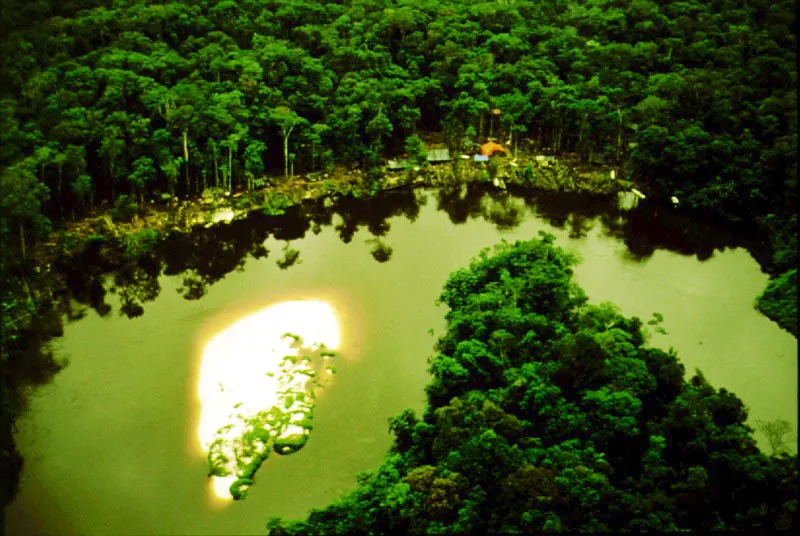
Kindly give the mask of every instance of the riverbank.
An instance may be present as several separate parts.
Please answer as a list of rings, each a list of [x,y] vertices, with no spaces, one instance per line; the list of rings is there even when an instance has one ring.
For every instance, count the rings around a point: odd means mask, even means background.
[[[499,188],[514,186],[534,190],[592,193],[609,193],[620,187],[618,182],[599,180],[609,172],[598,166],[573,168],[562,162],[536,161],[534,154],[515,159],[499,157],[486,163],[457,162],[396,171],[386,171],[376,184],[370,183],[366,171],[336,167],[328,173],[292,177],[288,180],[273,178],[274,185],[257,191],[228,194],[219,190],[208,190],[205,196],[180,201],[152,202],[129,212],[128,217],[118,218],[122,210],[95,210],[82,219],[68,222],[52,232],[49,240],[39,243],[29,252],[30,270],[25,274],[26,296],[19,298],[27,303],[25,315],[15,320],[13,335],[4,333],[5,354],[8,358],[3,365],[2,377],[4,390],[0,422],[2,493],[4,506],[13,501],[23,460],[15,448],[12,431],[15,420],[25,409],[28,391],[48,382],[64,365],[47,348],[48,341],[62,333],[62,318],[75,318],[82,314],[74,303],[64,269],[77,264],[83,276],[92,277],[146,264],[148,257],[161,240],[176,232],[182,234],[244,218],[255,212],[276,216],[306,200],[321,199],[332,202],[338,198],[368,199],[380,193],[404,188],[457,186],[463,184],[496,182]]]
[[[337,166],[331,172],[300,175],[288,179],[271,178],[268,182],[275,185],[249,192],[241,191],[232,193],[210,188],[203,196],[172,203],[153,203],[145,206],[144,213],[135,216],[130,227],[123,224],[118,225],[120,232],[128,232],[145,227],[160,231],[170,228],[188,230],[195,226],[217,223],[225,218],[214,219],[215,212],[230,209],[238,219],[255,210],[277,213],[304,200],[332,197],[368,198],[380,192],[403,187],[440,187],[477,182],[490,183],[497,179],[503,183],[542,191],[604,195],[612,194],[632,186],[629,181],[616,178],[622,174],[616,166],[582,163],[570,156],[537,159],[538,155],[527,154],[519,158],[497,157],[485,162],[457,159],[447,164],[437,164],[392,171],[386,169],[376,184],[369,184],[366,171]],[[85,232],[87,228],[83,223],[103,218],[106,214],[95,212],[90,218],[67,224],[66,232]],[[166,216],[175,210],[174,220]]]
[[[73,307],[70,288],[63,271],[67,266],[87,277],[97,277],[116,271],[141,270],[149,255],[161,241],[174,234],[187,235],[194,230],[217,226],[256,213],[278,216],[307,200],[320,200],[332,204],[337,199],[369,199],[379,193],[425,186],[440,187],[479,184],[499,190],[510,188],[522,192],[553,191],[604,194],[630,188],[630,184],[611,176],[612,167],[568,165],[569,160],[536,160],[534,154],[525,159],[498,158],[485,163],[466,161],[383,173],[376,190],[364,171],[340,169],[314,177],[300,176],[254,192],[237,192],[232,195],[212,190],[204,197],[171,204],[152,203],[126,221],[114,221],[110,212],[97,212],[83,220],[70,223],[33,251],[35,266],[30,275],[29,286],[35,310],[30,316],[40,324],[50,324],[48,330],[28,329],[26,336],[37,342],[27,341],[18,361],[4,373],[8,387],[4,406],[3,453],[4,501],[11,502],[22,462],[14,447],[11,429],[13,422],[24,408],[25,391],[47,382],[59,369],[59,363],[46,350],[46,340],[60,335],[60,317],[80,315]]]
[[[17,500],[9,509],[9,533],[19,533],[28,513],[47,524],[39,532],[57,532],[59,520],[79,518],[74,530],[91,535],[93,526],[116,532],[125,526],[142,533],[258,532],[264,518],[292,511],[304,516],[315,492],[287,494],[285,490],[345,489],[359,471],[375,468],[386,452],[386,418],[406,407],[418,409],[427,379],[426,362],[432,342],[427,329],[441,325],[441,309],[434,304],[442,281],[476,252],[505,238],[509,243],[530,238],[543,229],[585,260],[575,269],[575,280],[599,301],[621,302],[628,317],[650,318],[654,310],[664,314],[667,336],[650,329],[652,342],[681,349],[688,372],[698,366],[733,392],[753,393],[727,380],[752,366],[763,370],[761,386],[778,376],[784,386],[793,375],[768,365],[773,351],[770,341],[791,339],[751,309],[751,301],[766,281],[743,248],[712,239],[708,248],[685,249],[659,240],[657,223],[644,218],[659,212],[680,221],[680,211],[644,204],[627,214],[614,208],[615,200],[571,195],[519,194],[476,184],[461,188],[429,189],[404,188],[366,200],[308,201],[275,218],[259,214],[189,234],[172,234],[156,249],[157,275],[120,282],[116,272],[101,279],[109,312],[101,316],[89,303],[86,318],[65,327],[57,346],[74,356],[72,364],[47,387],[37,391],[30,412],[18,421],[17,441],[26,463]],[[297,299],[323,300],[335,308],[344,343],[333,384],[321,394],[309,447],[295,457],[269,459],[245,504],[227,505],[228,525],[203,506],[209,493],[199,481],[206,470],[196,428],[199,406],[181,403],[194,398],[204,367],[207,339],[250,313],[272,304]],[[108,506],[135,503],[141,524],[124,525]],[[133,296],[144,308],[143,316],[130,320],[122,313],[122,301]],[[767,410],[792,397],[775,385],[768,391]],[[182,497],[169,504],[176,515],[161,524],[157,511],[170,494]],[[299,253],[299,263],[284,270],[281,260],[287,243]],[[299,481],[294,475],[319,473],[302,467],[336,467],[338,471]],[[187,277],[205,288],[187,301],[183,296]],[[375,257],[372,248],[379,241],[393,251],[388,262]],[[131,468],[141,468],[133,482],[115,467],[115,458]],[[764,405],[750,394],[744,403],[753,402],[752,420],[761,418]],[[68,491],[71,486],[92,499],[85,507]],[[101,455],[105,444],[121,445],[114,458]],[[767,340],[743,327],[753,324],[767,330]],[[79,471],[93,459],[100,460],[89,477]],[[703,356],[718,357],[717,366],[702,362]],[[651,243],[658,251],[630,259],[645,250]],[[726,311],[720,323],[696,321],[720,317],[718,311]],[[228,360],[226,370],[248,370]],[[671,342],[688,329],[698,334]],[[146,439],[135,434],[143,425],[149,430]],[[706,262],[699,251],[717,251]],[[347,460],[361,460],[362,467],[347,464]],[[55,503],[66,516],[46,505]],[[43,491],[53,489],[51,501]],[[361,428],[371,417],[373,426]]]
[[[511,186],[536,191],[607,195],[630,188],[633,183],[619,178],[623,173],[610,165],[584,164],[571,156],[539,158],[532,154],[520,154],[519,158],[497,157],[485,162],[457,159],[451,163],[408,168],[400,171],[385,171],[376,184],[369,182],[366,171],[338,166],[330,172],[296,176],[288,179],[273,178],[270,182],[275,185],[253,191],[227,192],[210,187],[203,196],[182,200],[154,201],[130,211],[130,219],[114,219],[115,210],[97,210],[82,219],[65,223],[64,228],[54,231],[48,241],[38,245],[33,254],[36,265],[47,271],[57,259],[66,260],[83,250],[87,242],[103,242],[102,255],[105,264],[118,265],[125,257],[129,260],[146,253],[158,237],[174,232],[185,233],[197,229],[244,218],[255,211],[270,215],[282,215],[285,210],[306,200],[348,197],[359,199],[369,198],[379,193],[405,187],[442,187],[474,183],[492,184],[501,189]]]

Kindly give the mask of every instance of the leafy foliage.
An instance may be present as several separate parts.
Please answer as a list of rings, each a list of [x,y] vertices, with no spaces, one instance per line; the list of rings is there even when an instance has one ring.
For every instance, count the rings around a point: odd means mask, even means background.
[[[796,8],[789,0],[651,2],[647,0],[552,1],[368,0],[353,2],[278,0],[95,1],[1,0],[0,175],[0,258],[3,314],[2,364],[18,351],[19,319],[48,306],[30,291],[30,247],[47,239],[53,220],[85,215],[99,205],[166,192],[186,198],[213,186],[228,191],[255,188],[265,174],[330,171],[336,161],[366,169],[365,185],[348,187],[355,198],[381,189],[380,160],[406,150],[418,161],[422,155],[413,137],[422,131],[442,131],[451,150],[472,150],[488,136],[508,136],[514,146],[537,151],[576,153],[582,160],[618,161],[656,197],[677,196],[683,205],[758,224],[768,234],[773,256],[763,261],[773,278],[757,307],[796,335],[797,181]],[[264,203],[267,214],[282,214],[287,204],[275,198]],[[532,168],[522,169],[529,185],[548,178]],[[201,295],[203,278],[190,279],[188,296]],[[552,512],[543,521],[551,531],[565,527]],[[133,215],[130,201],[114,213],[124,221]],[[389,257],[386,248],[376,251],[378,260]]]
[[[523,534],[556,531],[582,532],[745,530],[764,528],[787,530],[798,525],[796,487],[797,461],[787,455],[767,456],[757,449],[743,404],[733,393],[710,386],[699,371],[687,382],[677,355],[645,346],[642,321],[623,317],[613,305],[589,306],[582,291],[570,280],[575,257],[555,246],[553,236],[542,234],[539,240],[500,245],[474,259],[469,267],[451,274],[439,299],[449,307],[447,330],[437,343],[437,354],[430,360],[431,381],[427,387],[428,405],[421,420],[409,409],[388,421],[396,440],[378,472],[359,476],[359,487],[340,501],[298,522],[269,521],[270,534]],[[775,444],[781,445],[777,424]]]
[[[133,219],[137,212],[137,207],[135,202],[126,195],[120,195],[115,203],[114,208],[110,211],[111,219],[116,222],[129,222]]]
[[[100,195],[115,197],[113,189],[127,186],[134,194],[143,187],[198,194],[206,186],[202,171],[218,186],[252,188],[252,176],[271,169],[289,175],[289,154],[296,154],[296,167],[311,172],[329,150],[339,159],[369,169],[377,157],[402,151],[420,128],[446,131],[451,148],[459,150],[496,134],[508,135],[515,149],[525,137],[537,148],[576,152],[584,159],[630,159],[635,173],[666,195],[677,195],[683,203],[741,217],[766,215],[770,209],[790,207],[795,196],[796,94],[794,11],[791,2],[685,2],[662,5],[644,0],[573,2],[491,2],[370,0],[354,4],[263,1],[195,0],[162,4],[125,0],[106,6],[83,1],[84,10],[43,0],[35,10],[16,0],[3,0],[4,10],[14,21],[2,43],[4,62],[2,167],[29,157],[36,159],[42,182],[69,202],[77,202],[69,186],[88,173]]]
[[[343,4],[339,2],[192,0],[155,3],[133,0],[100,3],[3,0],[4,23],[0,100],[0,169],[27,170],[54,198],[40,207],[46,216],[61,219],[124,193],[142,202],[146,194],[198,195],[208,187],[250,190],[268,174],[285,176],[331,168],[335,160],[365,170],[363,191],[372,195],[381,189],[381,160],[405,151],[413,162],[425,163],[419,132],[441,131],[452,151],[472,151],[489,136],[508,138],[515,155],[520,149],[574,153],[583,161],[618,161],[657,198],[679,197],[681,205],[757,223],[768,231],[775,255],[774,276],[797,267],[795,208],[797,127],[795,9],[789,0],[656,3],[647,0],[530,2],[369,0]],[[529,170],[521,170],[531,185],[548,178]],[[761,309],[779,316],[788,300]],[[492,180],[496,171],[491,166],[481,178]]]
[[[796,336],[798,335],[797,303],[798,295],[798,283],[797,270],[792,268],[769,282],[764,292],[757,300],[757,308],[767,316],[773,319],[783,328]]]

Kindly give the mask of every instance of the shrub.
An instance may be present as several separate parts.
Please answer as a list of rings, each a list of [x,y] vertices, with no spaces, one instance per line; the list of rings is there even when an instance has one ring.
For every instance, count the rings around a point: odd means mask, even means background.
[[[262,206],[262,212],[268,216],[284,215],[286,209],[294,204],[285,194],[279,193],[270,193],[265,196],[264,202]]]
[[[797,336],[798,331],[797,314],[797,288],[798,282],[796,269],[792,269],[771,280],[762,294],[758,298],[756,304],[757,309],[776,322],[784,329]]]
[[[158,233],[151,229],[143,229],[143,230],[126,234],[122,237],[121,242],[124,256],[129,260],[135,260],[144,256],[153,251],[158,241]]]
[[[133,218],[137,211],[137,204],[127,195],[120,195],[117,200],[113,209],[111,209],[110,214],[113,222],[130,222]]]
[[[498,165],[496,160],[490,159],[488,163],[488,172],[490,179],[494,179],[497,175],[498,171]]]

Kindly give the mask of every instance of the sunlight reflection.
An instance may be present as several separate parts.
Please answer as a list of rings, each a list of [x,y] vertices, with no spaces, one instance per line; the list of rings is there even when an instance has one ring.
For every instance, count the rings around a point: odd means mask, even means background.
[[[270,306],[235,323],[213,337],[204,347],[198,386],[201,409],[198,438],[205,453],[213,450],[217,476],[212,477],[212,487],[217,498],[231,499],[230,485],[238,480],[250,482],[254,471],[269,454],[271,447],[283,455],[301,448],[309,432],[314,403],[314,388],[330,377],[330,373],[316,374],[323,364],[327,373],[331,371],[328,357],[323,350],[336,350],[340,344],[340,331],[334,310],[329,304],[319,301],[289,301]],[[317,353],[318,363],[314,362],[312,353]],[[300,356],[301,340],[304,352]],[[243,492],[250,485],[243,484]]]

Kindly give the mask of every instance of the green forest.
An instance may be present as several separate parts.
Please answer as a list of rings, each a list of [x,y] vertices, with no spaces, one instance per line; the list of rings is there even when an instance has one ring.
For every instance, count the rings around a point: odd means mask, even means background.
[[[771,279],[753,306],[797,336],[797,133],[796,4],[788,0],[721,0],[661,2],[646,0],[108,0],[0,0],[0,274],[2,406],[1,410],[3,505],[12,500],[22,461],[11,440],[11,426],[24,406],[19,391],[22,375],[40,382],[58,368],[42,345],[55,334],[53,280],[62,276],[40,265],[38,251],[70,223],[101,214],[124,220],[167,200],[199,198],[205,192],[251,192],[342,167],[360,169],[365,192],[380,193],[389,157],[424,161],[422,139],[439,135],[452,153],[469,152],[492,136],[528,154],[573,155],[579,161],[612,165],[657,204],[678,198],[682,209],[757,229],[769,244],[758,262]],[[450,307],[447,330],[431,363],[430,406],[421,420],[409,412],[391,420],[396,444],[378,473],[363,476],[354,495],[298,524],[272,523],[271,533],[455,533],[765,527],[786,528],[796,523],[796,459],[763,456],[753,444],[741,402],[730,392],[714,390],[699,374],[687,383],[675,355],[644,347],[643,326],[608,307],[590,307],[570,278],[572,259],[547,239],[503,247],[449,278],[441,300]],[[145,256],[161,237],[146,228],[122,244],[126,263]],[[109,237],[91,235],[63,248],[84,251]]]
[[[80,217],[97,206],[114,206],[164,193],[188,198],[212,187],[229,191],[250,189],[293,173],[329,169],[336,161],[366,170],[365,179],[379,188],[381,167],[386,157],[420,149],[418,133],[441,132],[454,152],[486,139],[494,125],[493,109],[502,110],[497,127],[512,138],[528,140],[539,151],[576,153],[582,158],[624,163],[626,172],[658,198],[678,197],[685,206],[758,226],[768,234],[773,254],[763,267],[775,276],[757,307],[796,334],[796,158],[797,136],[795,17],[793,2],[768,0],[656,3],[644,0],[458,2],[454,1],[204,1],[160,2],[137,0],[59,2],[3,0],[0,184],[4,276],[13,282],[2,301],[9,307],[21,283],[26,251],[66,219]]]
[[[395,443],[378,471],[360,475],[358,489],[327,509],[312,512],[306,522],[287,523],[270,519],[270,535],[319,534],[514,534],[598,532],[787,530],[798,525],[797,458],[785,454],[769,457],[756,448],[743,403],[733,393],[712,387],[699,372],[687,381],[677,355],[645,346],[646,330],[640,320],[623,317],[612,304],[588,305],[586,295],[571,279],[575,257],[553,244],[554,236],[542,233],[540,239],[497,246],[450,276],[439,299],[449,307],[446,333],[440,338],[429,368],[428,405],[421,420],[410,409],[389,420]]]

